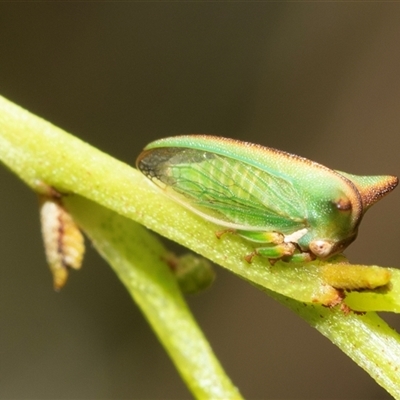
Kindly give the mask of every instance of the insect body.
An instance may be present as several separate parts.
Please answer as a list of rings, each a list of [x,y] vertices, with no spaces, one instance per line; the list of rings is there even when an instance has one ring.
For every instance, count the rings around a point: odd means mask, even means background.
[[[254,253],[247,256],[248,261],[255,254],[263,255],[272,260],[308,260],[316,257],[324,259],[341,252],[356,238],[359,224],[367,209],[397,186],[398,178],[391,176],[358,176],[336,171],[304,158],[278,150],[236,140],[202,135],[190,135],[162,139],[150,143],[137,159],[137,167],[169,196],[202,217],[259,244]]]

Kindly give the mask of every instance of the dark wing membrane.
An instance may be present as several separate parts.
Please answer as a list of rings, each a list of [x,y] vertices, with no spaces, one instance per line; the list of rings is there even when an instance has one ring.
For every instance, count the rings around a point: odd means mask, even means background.
[[[305,228],[307,215],[302,193],[293,186],[291,182],[271,173],[230,158],[203,151],[181,148],[161,148],[151,150],[139,161],[139,169],[160,186],[164,187],[169,194],[207,218],[218,220],[228,223],[239,229],[244,227],[249,230],[278,230],[283,233],[290,233],[298,229]]]

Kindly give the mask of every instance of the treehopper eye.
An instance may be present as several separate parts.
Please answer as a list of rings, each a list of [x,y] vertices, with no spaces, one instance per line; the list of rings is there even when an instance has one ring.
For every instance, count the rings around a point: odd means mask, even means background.
[[[374,204],[397,186],[399,178],[392,176],[358,176],[330,169],[313,161],[275,149],[236,140],[203,135],[190,135],[161,139],[148,144],[136,161],[137,168],[169,196],[198,215],[218,225],[227,231],[236,233],[248,240],[257,243],[255,251],[244,258],[249,261],[256,254],[268,257],[272,262],[281,259],[285,261],[307,261],[315,258],[326,259],[341,252],[356,238],[359,224],[366,211]]]

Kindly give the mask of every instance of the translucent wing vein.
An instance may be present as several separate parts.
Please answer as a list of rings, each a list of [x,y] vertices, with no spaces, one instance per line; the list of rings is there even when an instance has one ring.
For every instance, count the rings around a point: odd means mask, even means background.
[[[142,171],[160,185],[164,187],[168,194],[176,198],[206,218],[223,221],[238,228],[245,228],[249,230],[279,230],[283,233],[288,233],[305,226],[307,215],[302,193],[293,186],[291,182],[271,173],[233,159],[208,152],[189,149],[174,148],[152,150],[148,159],[142,159]],[[154,152],[158,153],[155,157]]]

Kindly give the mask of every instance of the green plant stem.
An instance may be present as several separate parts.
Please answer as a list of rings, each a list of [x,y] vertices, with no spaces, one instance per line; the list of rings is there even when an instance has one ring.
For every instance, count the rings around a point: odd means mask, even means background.
[[[0,97],[0,160],[37,192],[43,192],[47,184],[62,193],[75,193],[107,208],[122,216],[132,219],[165,236],[186,246],[225,267],[256,285],[293,310],[337,345],[361,366],[392,395],[400,399],[399,383],[400,379],[400,337],[372,312],[362,316],[352,314],[346,315],[338,309],[332,310],[311,303],[324,298],[326,288],[318,272],[318,262],[305,266],[295,266],[277,262],[274,266],[257,256],[251,266],[243,261],[243,255],[251,253],[252,249],[250,245],[235,235],[226,235],[219,241],[215,236],[215,225],[203,220],[166,198],[135,170],[103,153],[45,121],[33,115]],[[391,290],[380,292],[374,291],[372,297],[367,293],[350,294],[359,310],[384,310],[400,312],[400,273],[392,269]]]
[[[274,298],[291,309],[330,340],[367,372],[373,379],[390,393],[395,399],[400,399],[400,335],[375,313],[371,312],[362,315],[352,313],[345,315],[338,309],[331,309],[317,305],[304,304],[275,293],[268,293]],[[334,371],[327,370],[327,375],[334,376]]]
[[[181,294],[174,276],[163,261],[167,253],[158,240],[141,226],[130,219],[121,216],[112,211],[79,196],[68,196],[65,203],[103,258],[107,260],[143,312],[170,356],[188,387],[198,399],[241,399],[240,394],[226,375],[192,316]]]
[[[280,262],[272,266],[263,257],[254,257],[251,266],[242,258],[253,251],[251,245],[237,236],[227,234],[218,240],[215,234],[216,226],[193,214],[163,195],[138,171],[98,150],[84,142],[10,102],[0,96],[0,160],[37,192],[46,191],[46,185],[51,186],[61,193],[76,193],[118,213],[132,219],[170,239],[180,243],[248,280],[263,287],[300,301],[309,302],[318,302],[331,294],[331,288],[325,284],[316,265],[323,264],[317,261],[308,265],[290,265]],[[390,292],[379,294],[379,301],[371,301],[371,297],[361,293],[354,293],[353,297],[358,298],[355,309],[359,311],[400,311],[400,271],[391,268],[392,275]],[[350,268],[346,265],[337,268]]]

